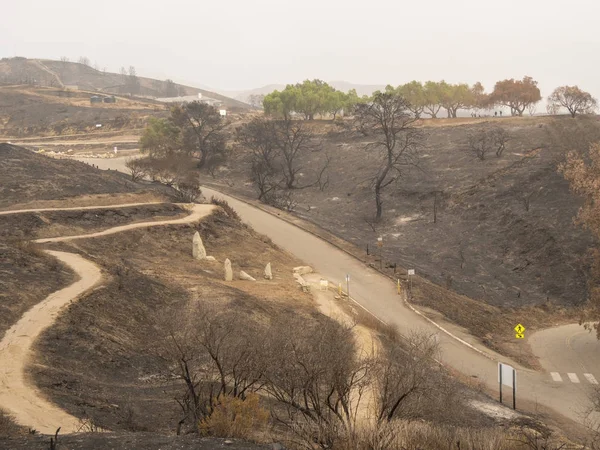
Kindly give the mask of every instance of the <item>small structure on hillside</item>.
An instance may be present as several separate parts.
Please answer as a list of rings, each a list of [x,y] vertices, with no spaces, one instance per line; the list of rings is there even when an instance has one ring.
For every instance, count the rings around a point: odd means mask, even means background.
[[[103,101],[105,102],[103,103],[116,103],[116,98],[114,95],[109,97],[104,97]]]
[[[102,97],[94,95],[95,96],[90,97],[90,102],[91,104],[95,104],[102,103],[103,99]]]

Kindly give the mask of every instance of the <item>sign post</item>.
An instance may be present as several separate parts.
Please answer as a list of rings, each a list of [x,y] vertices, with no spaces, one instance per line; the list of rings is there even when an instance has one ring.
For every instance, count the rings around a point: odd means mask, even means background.
[[[516,338],[519,339],[523,339],[524,337],[524,335],[525,327],[521,324],[520,323],[515,326],[514,330],[516,333]]]
[[[512,388],[513,400],[513,409],[516,409],[516,370],[512,367],[506,364],[498,363],[498,370],[499,392],[499,399],[501,404],[503,402],[502,387],[504,385]]]
[[[408,269],[409,290],[410,293],[412,293],[412,276],[416,275],[415,274],[415,270],[413,269]]]
[[[377,246],[379,247],[380,259],[380,270],[382,270],[382,254],[383,240],[382,236],[379,236],[377,239]]]
[[[347,292],[348,298],[350,298],[350,290],[349,288],[350,276],[351,275],[347,274],[346,275]]]

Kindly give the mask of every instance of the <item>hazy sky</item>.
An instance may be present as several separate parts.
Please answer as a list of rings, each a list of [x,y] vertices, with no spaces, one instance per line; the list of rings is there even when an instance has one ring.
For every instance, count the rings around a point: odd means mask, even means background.
[[[238,90],[259,87],[266,84],[296,82],[308,77],[368,84],[399,84],[411,80],[444,79],[451,82],[482,82],[489,90],[498,79],[530,75],[539,81],[544,97],[559,84],[577,84],[600,97],[599,57],[600,37],[597,26],[600,10],[599,0],[430,0],[426,1],[380,0],[357,1],[351,0],[217,0],[213,1],[153,0],[0,0],[2,7],[2,24],[0,28],[0,56],[20,56],[57,59],[64,54],[74,61],[83,54],[112,72],[123,66],[135,65],[139,75],[193,82],[218,89]]]

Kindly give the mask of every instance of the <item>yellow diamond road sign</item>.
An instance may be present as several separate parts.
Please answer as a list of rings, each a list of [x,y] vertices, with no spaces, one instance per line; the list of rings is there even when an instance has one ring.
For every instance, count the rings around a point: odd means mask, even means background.
[[[524,338],[524,334],[518,333],[516,335],[517,340],[518,339],[522,339]]]
[[[514,329],[515,330],[517,334],[523,334],[524,330],[525,332],[525,327],[522,325],[521,324],[517,324]]]

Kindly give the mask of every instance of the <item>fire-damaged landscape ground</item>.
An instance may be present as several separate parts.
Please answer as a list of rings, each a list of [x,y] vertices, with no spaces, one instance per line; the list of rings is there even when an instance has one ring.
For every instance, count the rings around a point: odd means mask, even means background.
[[[587,297],[587,251],[594,243],[591,235],[572,220],[584,201],[569,192],[568,184],[557,169],[568,150],[585,150],[590,143],[600,140],[600,123],[596,117],[522,118],[459,120],[452,126],[445,120],[424,122],[423,130],[428,136],[426,147],[422,149],[419,168],[406,169],[403,178],[385,189],[383,222],[373,223],[375,204],[371,184],[379,160],[376,151],[364,149],[368,139],[329,123],[310,123],[322,144],[299,161],[301,184],[310,184],[329,154],[329,185],[322,191],[315,187],[293,191],[294,215],[318,226],[313,231],[335,235],[345,241],[340,245],[352,247],[354,254],[379,266],[378,258],[382,254],[384,271],[392,277],[405,278],[405,269],[415,269],[418,274],[441,288],[416,290],[413,301],[430,309],[429,313],[438,317],[437,310],[451,321],[466,328],[492,348],[515,357],[531,367],[537,365],[524,349],[514,350],[513,325],[527,317],[530,330],[577,319]],[[206,180],[222,189],[249,199],[257,198],[250,178],[249,157],[241,149],[230,163],[224,180]],[[511,137],[501,157],[490,154],[482,162],[468,151],[468,135],[497,126],[503,127]],[[380,251],[376,246],[378,236],[383,236],[383,247]],[[437,217],[434,223],[434,203],[437,196]],[[385,266],[397,264],[398,274]]]
[[[11,314],[3,315],[2,331],[14,323],[26,309],[74,280],[72,274],[43,253],[41,249],[51,249],[80,254],[100,267],[104,277],[100,285],[61,311],[55,323],[38,338],[33,358],[27,369],[28,378],[48,399],[82,421],[83,431],[98,427],[116,434],[95,433],[58,437],[66,448],[221,448],[263,448],[252,444],[199,439],[188,436],[177,438],[164,436],[174,433],[182,413],[175,399],[182,395],[183,383],[169,375],[174,370],[165,360],[161,349],[173,330],[194,319],[190,314],[197,305],[211,304],[220,311],[230,311],[268,323],[300,323],[310,330],[330,320],[318,312],[312,295],[301,290],[292,275],[292,268],[303,263],[239,221],[233,211],[225,206],[199,222],[187,225],[169,225],[125,231],[108,236],[39,245],[28,243],[32,238],[81,234],[135,222],[176,218],[186,214],[185,208],[167,203],[132,207],[14,214],[0,217],[3,246],[23,252],[7,259],[3,270],[11,266],[11,284],[3,286],[18,305]],[[489,434],[499,425],[512,429],[524,423],[499,413],[497,418],[481,413],[481,405],[491,402],[476,383],[461,384],[442,370],[434,370],[430,375],[438,393],[431,397],[420,399],[412,407],[412,418],[442,426],[456,426]],[[48,445],[48,438],[31,435],[0,414],[0,446],[18,449]],[[192,258],[192,237],[198,230],[208,251],[217,261],[199,261]],[[101,196],[104,180],[109,190],[122,176],[107,172],[95,188]],[[223,260],[232,260],[236,281],[223,282]],[[361,317],[386,346],[390,337],[370,320]],[[90,197],[84,190],[81,197],[69,197],[68,205],[90,202]],[[267,262],[272,263],[274,280],[264,280],[263,271]],[[256,282],[237,280],[240,269],[257,278]],[[57,172],[63,163],[66,171],[71,171],[71,165],[62,161],[50,161]],[[262,401],[266,408],[277,408],[272,399],[263,396]],[[267,443],[272,437],[259,434],[252,439]],[[115,188],[113,200],[127,199]],[[56,186],[55,197],[67,196]],[[131,183],[133,194],[139,185]],[[57,200],[48,195],[48,203]],[[11,304],[3,297],[2,304]]]

